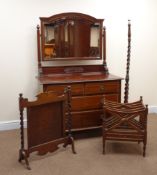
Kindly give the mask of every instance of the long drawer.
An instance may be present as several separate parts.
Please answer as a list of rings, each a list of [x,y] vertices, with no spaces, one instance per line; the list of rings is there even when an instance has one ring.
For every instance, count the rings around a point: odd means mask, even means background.
[[[72,111],[81,111],[85,110],[100,109],[102,108],[102,103],[101,103],[103,98],[105,97],[106,99],[114,101],[118,101],[119,99],[119,94],[109,94],[107,95],[101,95],[87,96],[73,97],[71,103]]]
[[[79,112],[78,113],[76,112],[72,113],[72,128],[75,129],[81,128],[94,127],[99,126],[103,123],[102,122],[101,118],[102,110],[93,110],[89,111]]]

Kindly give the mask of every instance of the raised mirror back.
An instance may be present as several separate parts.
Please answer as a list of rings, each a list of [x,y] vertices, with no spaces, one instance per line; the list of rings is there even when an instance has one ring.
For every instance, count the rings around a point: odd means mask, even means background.
[[[63,13],[61,14],[52,16],[48,18],[42,17],[40,18],[41,22],[41,42],[42,56],[42,60],[64,60],[71,59],[69,60],[75,59],[79,60],[90,59],[101,59],[102,57],[102,26],[103,20],[101,19],[97,19],[88,15],[83,14],[79,13]]]

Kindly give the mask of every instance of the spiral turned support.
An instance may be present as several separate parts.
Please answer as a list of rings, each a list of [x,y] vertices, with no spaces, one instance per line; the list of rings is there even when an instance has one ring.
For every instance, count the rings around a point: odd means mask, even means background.
[[[129,77],[130,63],[131,49],[131,24],[129,19],[128,22],[128,41],[127,56],[127,61],[126,70],[125,85],[124,99],[124,103],[128,103],[129,89]]]

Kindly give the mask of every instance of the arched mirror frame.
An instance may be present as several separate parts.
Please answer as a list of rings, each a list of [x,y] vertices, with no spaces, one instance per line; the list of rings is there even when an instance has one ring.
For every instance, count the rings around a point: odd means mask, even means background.
[[[38,48],[38,57],[39,65],[41,61],[47,61],[66,60],[99,60],[103,59],[105,64],[106,56],[106,39],[105,30],[103,27],[103,19],[97,19],[91,16],[84,14],[80,13],[76,13],[70,12],[72,13],[63,13],[55,15],[48,17],[40,17],[41,25],[41,27],[37,26],[37,30]],[[98,55],[92,56],[91,55],[87,56],[86,54],[82,56],[81,53],[79,56],[79,54],[75,56],[67,56],[67,58],[64,54],[64,56],[54,57],[51,59],[46,59],[45,56],[45,25],[54,24],[62,20],[63,21],[82,21],[86,24],[88,25],[88,24],[92,25],[92,24],[99,27],[99,34],[98,39],[99,37],[98,46],[98,50],[99,48]],[[76,47],[80,48],[79,47],[79,42],[78,44]],[[76,35],[77,35],[76,31],[75,34]],[[81,38],[80,35],[79,38]],[[78,51],[77,51],[78,53],[80,52]],[[82,37],[84,37],[83,35]]]

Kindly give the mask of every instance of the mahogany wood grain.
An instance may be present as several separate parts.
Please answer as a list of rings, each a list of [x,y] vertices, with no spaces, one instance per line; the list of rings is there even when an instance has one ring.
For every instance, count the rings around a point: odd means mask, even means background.
[[[85,132],[85,130],[91,130],[96,127],[101,127],[101,122],[102,108],[101,104],[103,96],[107,98],[107,99],[119,102],[121,101],[121,82],[122,78],[114,75],[110,74],[107,67],[106,52],[106,29],[103,25],[103,19],[98,19],[89,15],[85,14],[72,12],[68,13],[55,14],[49,17],[40,17],[41,23],[40,29],[38,26],[38,45],[41,44],[41,47],[38,46],[38,57],[39,65],[41,65],[41,69],[39,69],[39,73],[38,80],[44,92],[50,91],[54,91],[58,94],[62,94],[66,86],[71,86],[71,93],[72,97],[71,102],[72,127],[72,131],[77,130],[78,131]],[[70,42],[75,41],[75,48],[71,47],[67,54],[71,56],[72,51],[75,56],[73,57],[66,57],[54,58],[53,61],[58,60],[57,66],[53,66],[54,62],[50,64],[47,60],[44,60],[44,55],[43,53],[45,41],[45,36],[44,29],[45,25],[54,24],[54,22],[62,21],[60,27],[56,29],[60,34],[56,36],[57,43],[62,51],[60,52],[60,56],[64,56],[65,48],[62,47],[62,43],[61,38],[65,38],[63,30],[65,24],[63,19],[76,23],[75,28],[73,25],[67,29],[69,33],[71,30],[71,35],[68,35],[68,39]],[[99,35],[98,47],[92,46],[89,50],[89,31],[90,25],[94,25],[94,27],[100,26]],[[92,62],[98,59],[102,59],[100,64],[94,63],[87,63],[88,59]],[[72,61],[81,60],[82,62],[86,60],[86,64],[79,64]],[[90,56],[87,55],[88,51],[95,56],[90,55]],[[85,47],[79,43],[85,43]],[[96,56],[96,53],[99,53],[99,57]],[[69,48],[69,45],[65,46]],[[42,57],[39,60],[39,56]]]
[[[53,66],[49,67],[51,66],[47,67],[47,66],[42,67],[42,73],[43,75],[50,74],[58,74],[73,73],[80,73],[95,72],[101,72],[105,73],[104,70],[104,69],[103,65],[74,65],[72,66],[59,66],[51,67]]]
[[[59,94],[61,94],[66,86],[71,86],[72,99],[71,100],[72,122],[72,130],[73,132],[76,128],[83,131],[83,128],[89,128],[93,127],[100,126],[101,117],[102,111],[101,112],[102,105],[102,101],[103,97],[106,97],[107,99],[115,101],[120,102],[121,98],[121,78],[110,74],[106,75],[101,72],[88,72],[86,73],[64,74],[64,76],[61,74],[53,74],[43,75],[43,77],[40,77],[40,81],[43,86],[44,91],[54,91],[58,93]]]
[[[69,101],[70,96],[69,95],[69,90],[66,90],[67,95],[57,95],[56,93],[48,92],[42,93],[37,96],[37,100],[33,101],[28,101],[28,99],[22,97],[22,94],[20,94],[19,101],[20,117],[20,121],[21,147],[19,151],[19,162],[22,162],[24,159],[28,170],[29,169],[30,169],[28,158],[31,152],[37,151],[39,155],[42,155],[56,150],[57,149],[59,144],[63,143],[65,148],[68,144],[71,144],[73,153],[77,153],[75,151],[73,139],[71,135],[71,121],[70,117],[71,117],[69,106],[70,106]],[[24,122],[23,113],[25,109],[26,111],[27,127],[26,132],[27,130],[27,134],[25,137],[24,130]],[[65,133],[66,129],[68,130],[68,134]],[[24,143],[24,141],[27,141],[27,144]]]
[[[143,142],[143,156],[145,156],[146,147],[147,139],[147,124],[148,106],[143,104],[142,98],[138,101],[131,103],[119,103],[108,100],[104,98],[103,111],[104,111],[103,120],[103,154],[105,154],[105,148],[106,142],[107,140],[124,141],[139,142],[137,143]],[[106,117],[106,114],[110,114],[110,117]]]
[[[36,35],[38,36],[38,40],[41,40],[41,47],[38,47],[38,51],[43,56],[39,59],[44,61],[46,60],[44,51],[46,38],[45,36],[46,34],[46,25],[55,26],[54,29],[54,38],[56,46],[56,57],[51,57],[47,60],[85,60],[92,59],[90,60],[102,59],[102,42],[103,19],[98,19],[89,15],[80,13],[72,12],[68,12],[66,13],[62,13],[50,16],[51,17],[40,17],[41,25],[41,35]],[[99,27],[98,28],[99,30],[98,35],[99,35],[97,43],[96,42],[98,49],[98,55],[89,55],[91,47],[90,44],[91,36],[91,26]],[[69,31],[66,33],[68,36],[66,39],[65,35],[65,31]]]

